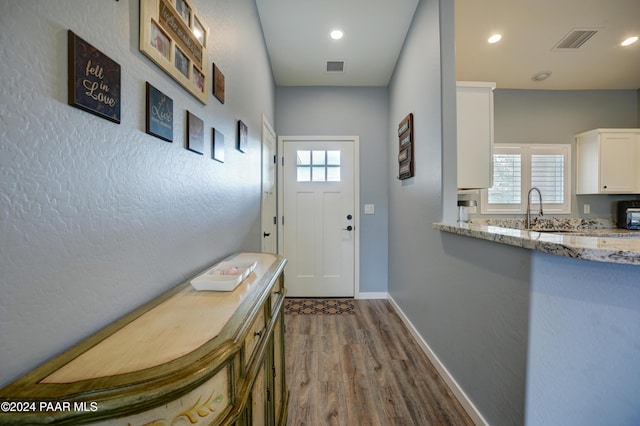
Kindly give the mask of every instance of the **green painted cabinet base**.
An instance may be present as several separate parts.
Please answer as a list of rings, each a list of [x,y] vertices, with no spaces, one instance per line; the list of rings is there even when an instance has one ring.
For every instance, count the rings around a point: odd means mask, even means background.
[[[257,260],[256,269],[232,292],[195,291],[187,281],[112,324],[1,390],[0,397],[3,407],[0,417],[0,425],[33,424],[82,424],[134,426],[193,425],[285,425],[289,397],[285,377],[283,304],[285,295],[283,271],[286,260],[276,255],[259,253],[241,253],[228,257],[225,261]]]

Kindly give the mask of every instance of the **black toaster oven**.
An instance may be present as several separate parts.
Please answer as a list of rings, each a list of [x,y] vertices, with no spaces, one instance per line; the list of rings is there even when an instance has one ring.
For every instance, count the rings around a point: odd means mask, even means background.
[[[617,204],[617,226],[621,228],[632,230],[640,230],[640,200],[634,200],[630,201],[619,201]]]

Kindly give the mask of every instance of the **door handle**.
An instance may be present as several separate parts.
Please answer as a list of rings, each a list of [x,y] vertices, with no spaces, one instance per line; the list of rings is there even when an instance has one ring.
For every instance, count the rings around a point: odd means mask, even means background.
[[[344,228],[341,230],[351,231],[353,230],[353,226],[349,225],[349,226],[346,227],[348,228]]]
[[[271,235],[270,233],[264,232],[263,233],[263,237],[265,237],[265,238]]]

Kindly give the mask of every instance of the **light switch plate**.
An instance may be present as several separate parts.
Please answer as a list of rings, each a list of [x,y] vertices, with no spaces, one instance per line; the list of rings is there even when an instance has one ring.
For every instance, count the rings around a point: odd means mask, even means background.
[[[375,208],[374,204],[365,204],[364,207],[364,214],[367,215],[373,215],[375,212]]]

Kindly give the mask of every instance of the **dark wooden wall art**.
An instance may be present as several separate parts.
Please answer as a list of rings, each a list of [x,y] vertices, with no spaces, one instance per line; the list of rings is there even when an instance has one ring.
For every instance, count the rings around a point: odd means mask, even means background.
[[[400,122],[398,129],[399,147],[398,161],[399,165],[399,173],[398,178],[401,180],[407,179],[414,176],[414,145],[413,114],[411,113]]]
[[[225,101],[225,79],[224,75],[214,63],[212,67],[213,77],[213,94],[223,105]]]

